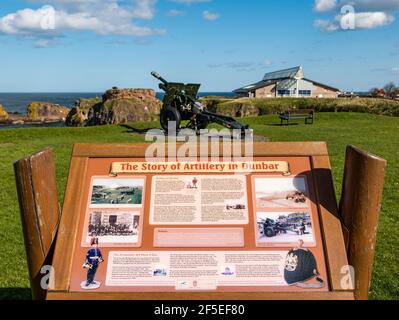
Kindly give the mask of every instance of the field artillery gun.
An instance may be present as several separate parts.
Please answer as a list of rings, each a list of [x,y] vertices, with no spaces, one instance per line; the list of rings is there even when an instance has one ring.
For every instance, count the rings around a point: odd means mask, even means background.
[[[250,127],[240,123],[233,118],[208,111],[206,107],[196,100],[201,84],[195,84],[173,83],[167,81],[154,71],[150,74],[160,81],[159,88],[165,92],[160,117],[160,123],[163,130],[168,134],[170,130],[178,133],[182,128],[182,121],[188,121],[186,128],[195,130],[198,135],[200,131],[207,128],[209,124],[216,123],[232,130],[240,130],[242,138]]]
[[[286,234],[290,232],[294,234],[299,235],[301,234],[301,230],[297,227],[291,225],[287,223],[280,223],[268,218],[266,218],[258,222],[258,228],[262,231],[264,236],[268,238],[272,238],[278,235],[279,234]]]

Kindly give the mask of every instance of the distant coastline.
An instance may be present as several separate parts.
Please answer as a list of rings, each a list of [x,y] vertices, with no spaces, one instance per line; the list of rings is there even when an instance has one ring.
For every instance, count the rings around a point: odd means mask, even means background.
[[[8,113],[15,113],[26,114],[27,110],[27,106],[34,101],[47,102],[64,106],[70,108],[74,106],[75,101],[81,98],[90,98],[101,97],[103,93],[90,92],[86,93],[0,93],[0,102]],[[235,95],[231,92],[201,92],[198,97],[211,96],[221,96],[232,97]],[[157,98],[161,100],[163,99],[164,94],[160,92],[157,93]]]

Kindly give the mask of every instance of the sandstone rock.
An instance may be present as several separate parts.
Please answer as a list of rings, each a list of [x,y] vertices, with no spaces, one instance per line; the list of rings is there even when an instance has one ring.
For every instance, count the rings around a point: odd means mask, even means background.
[[[103,103],[98,105],[93,108],[91,117],[86,124],[90,126],[95,125],[122,124],[132,122],[152,121],[157,119],[160,113],[161,105],[161,101],[154,101],[134,99],[130,98],[131,99],[116,99],[108,100]]]
[[[9,115],[5,110],[3,106],[3,105],[0,104],[0,121],[7,121],[9,119]]]
[[[31,121],[64,121],[70,111],[71,110],[61,105],[44,102],[33,102],[28,105],[27,109],[28,119]]]
[[[104,95],[103,96],[103,102],[105,102],[109,100],[113,100],[132,99],[145,101],[148,100],[155,100],[156,98],[156,94],[154,90],[148,89],[121,89],[114,87],[113,89],[106,91]]]
[[[66,118],[66,122],[65,122],[67,126],[72,126],[77,127],[86,125],[87,122],[91,111],[94,107],[96,105],[101,103],[102,102],[101,98],[97,98],[87,99],[82,98],[75,102],[75,105],[70,111]]]
[[[67,118],[66,124],[70,126],[80,126],[84,125],[91,126],[99,125],[120,124],[131,122],[151,121],[159,118],[162,103],[156,97],[155,91],[150,89],[121,89],[114,87],[113,89],[106,91],[101,100],[99,99],[81,99],[71,111]]]

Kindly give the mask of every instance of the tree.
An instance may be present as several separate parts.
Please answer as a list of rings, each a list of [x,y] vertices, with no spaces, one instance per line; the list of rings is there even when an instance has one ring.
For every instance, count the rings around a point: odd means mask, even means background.
[[[386,96],[386,94],[384,90],[385,89],[375,88],[371,88],[369,92],[369,96],[376,98],[382,98]]]
[[[398,89],[395,84],[394,82],[390,82],[384,86],[384,90],[388,98],[393,99],[396,97],[396,93]]]

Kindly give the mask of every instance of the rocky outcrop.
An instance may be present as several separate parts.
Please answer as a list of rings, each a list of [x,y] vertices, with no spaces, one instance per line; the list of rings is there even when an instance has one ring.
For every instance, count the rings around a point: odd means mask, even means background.
[[[162,104],[156,97],[155,91],[150,89],[122,89],[114,88],[105,92],[101,101],[92,100],[84,104],[84,100],[73,108],[67,118],[66,124],[70,126],[77,126],[81,125],[92,126],[98,125],[121,124],[133,122],[151,121],[158,118]]]
[[[152,121],[158,118],[160,113],[161,103],[154,101],[149,102],[149,101],[134,99],[120,99],[116,100],[109,100],[94,108],[92,117],[88,120],[88,125],[122,124],[132,122]]]
[[[71,109],[65,107],[58,104],[54,104],[45,102],[31,102],[27,107],[27,116],[30,121],[65,121],[67,116]]]
[[[102,103],[102,99],[101,98],[97,98],[87,99],[82,98],[75,102],[75,105],[70,111],[66,118],[65,122],[67,126],[72,126],[76,127],[85,126],[89,118],[90,112],[97,104],[101,104]]]
[[[4,108],[3,105],[0,104],[0,121],[7,121],[9,119],[9,115]]]
[[[103,96],[103,102],[110,100],[127,100],[132,99],[145,101],[149,100],[150,101],[156,99],[156,94],[154,90],[148,89],[121,89],[114,87],[114,88],[107,91],[105,93]]]

